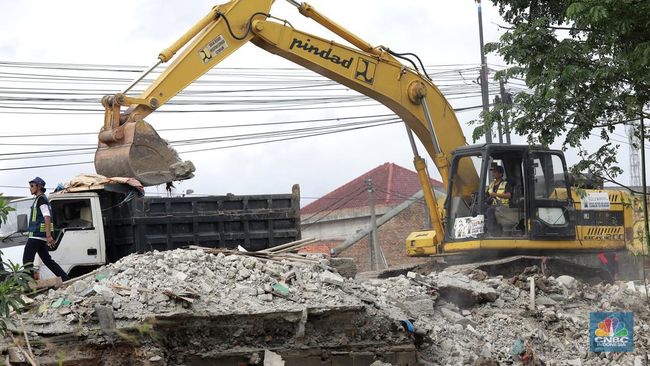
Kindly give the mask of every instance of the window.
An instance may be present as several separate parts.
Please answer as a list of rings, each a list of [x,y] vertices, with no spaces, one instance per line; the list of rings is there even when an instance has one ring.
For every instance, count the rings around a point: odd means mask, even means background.
[[[0,226],[0,236],[3,237],[9,236],[17,231],[17,216],[21,214],[27,215],[28,220],[30,213],[30,208],[33,203],[33,198],[27,199],[13,202],[9,205],[16,210],[9,212],[6,223],[1,225]]]
[[[550,153],[539,153],[534,156],[533,163],[533,183],[534,195],[536,202],[536,214],[537,218],[546,224],[552,226],[563,226],[567,224],[566,209],[569,198],[564,166],[562,158],[558,155]],[[557,207],[557,204],[561,204],[565,207]]]
[[[452,178],[451,193],[448,197],[450,206],[449,213],[448,222],[451,227],[450,234],[451,238],[457,239],[471,237],[476,237],[483,233],[484,224],[483,221],[483,215],[479,215],[479,185],[478,185],[482,160],[482,156],[465,156],[457,160]]]
[[[567,186],[565,176],[564,166],[560,157],[554,154],[539,154],[533,159],[534,178],[534,193],[536,199],[550,199],[566,201],[568,199],[566,190]]]
[[[73,199],[69,200],[58,200],[51,203],[56,229],[85,229],[93,227],[93,222],[90,201],[89,199]]]

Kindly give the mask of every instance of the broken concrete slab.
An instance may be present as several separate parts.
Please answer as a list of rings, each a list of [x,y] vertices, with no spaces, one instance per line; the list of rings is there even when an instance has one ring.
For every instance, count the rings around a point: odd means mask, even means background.
[[[344,285],[343,284],[345,280],[341,275],[328,271],[325,271],[320,274],[320,279],[322,282],[338,286]]]
[[[539,296],[535,298],[535,303],[536,305],[553,306],[558,304],[558,302],[549,297],[543,296]]]
[[[265,349],[264,354],[264,366],[284,366],[285,362],[280,355],[271,351]]]
[[[568,289],[572,289],[575,288],[577,282],[575,278],[571,276],[566,275],[562,275],[558,277],[555,280],[563,286]]]
[[[331,257],[329,263],[329,265],[337,270],[340,275],[347,278],[354,278],[357,274],[358,270],[354,258],[340,257]]]
[[[460,274],[455,274],[442,272],[433,278],[441,296],[445,300],[452,302],[461,307],[470,307],[479,304],[490,302],[494,302],[499,296],[498,292],[492,287],[485,284],[485,283],[473,280]]]
[[[401,303],[402,304],[401,308],[406,309],[413,313],[420,315],[428,315],[432,316],[434,313],[434,309],[435,301],[430,297],[418,296],[420,297],[412,297],[404,299]]]
[[[469,319],[467,318],[462,315],[451,310],[443,307],[442,306],[439,310],[443,316],[451,322],[455,324],[460,324],[464,326],[467,325],[471,325],[474,323]]]
[[[107,335],[112,335],[115,333],[116,327],[115,319],[112,306],[106,306],[97,304],[95,307],[95,313],[99,321],[100,326],[102,331]]]

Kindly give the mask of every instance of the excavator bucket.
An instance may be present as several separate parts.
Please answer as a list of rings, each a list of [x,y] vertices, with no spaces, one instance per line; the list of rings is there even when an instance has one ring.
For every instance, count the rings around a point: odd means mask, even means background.
[[[151,125],[141,120],[136,122],[129,122],[120,127],[114,134],[120,137],[110,142],[103,142],[101,138],[95,156],[95,166],[97,173],[109,177],[129,177],[137,179],[145,186],[151,186],[169,182],[188,179],[193,177],[195,168],[191,161],[181,161],[177,153],[165,140],[161,138]]]

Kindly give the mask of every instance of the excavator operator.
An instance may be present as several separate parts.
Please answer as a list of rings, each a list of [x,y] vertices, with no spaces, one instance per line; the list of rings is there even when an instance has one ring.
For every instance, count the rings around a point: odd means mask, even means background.
[[[489,185],[485,196],[486,198],[488,207],[486,211],[487,231],[489,236],[499,236],[501,231],[497,221],[498,210],[502,207],[509,207],[512,196],[512,186],[510,183],[503,179],[504,173],[504,169],[502,166],[494,165],[490,168],[493,178]]]

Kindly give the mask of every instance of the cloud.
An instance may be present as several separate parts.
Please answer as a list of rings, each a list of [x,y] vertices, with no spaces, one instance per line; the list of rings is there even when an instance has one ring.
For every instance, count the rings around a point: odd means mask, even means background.
[[[151,0],[118,0],[107,2],[72,0],[54,2],[30,1],[0,2],[0,13],[4,17],[0,25],[0,60],[9,61],[137,65],[150,66],[161,50],[167,47],[215,5],[212,1],[163,2]],[[386,162],[393,162],[408,168],[412,166],[412,153],[403,125],[391,126],[302,140],[190,154],[182,158],[193,160],[197,167],[196,179],[179,184],[179,190],[190,188],[199,193],[221,194],[229,192],[242,194],[288,192],[294,182],[301,184],[303,195],[320,196],[364,172]],[[466,64],[476,66],[480,63],[476,6],[472,1],[444,0],[409,0],[407,7],[388,0],[311,0],[310,4],[348,30],[374,45],[385,45],[398,52],[418,53],[425,65]],[[154,113],[146,119],[156,128],[163,128],[231,122],[267,122],[306,118],[344,117],[360,110],[303,111],[240,114],[170,114]],[[5,132],[24,133],[38,131],[98,131],[103,121],[102,114],[78,116],[3,114],[1,116]],[[219,68],[250,67],[274,67],[297,68],[295,64],[247,44],[221,64]],[[78,173],[92,171],[92,166],[72,167],[22,171],[0,172],[0,178],[6,185],[21,185],[36,174],[45,176],[48,182],[65,181]],[[328,39],[342,40],[312,20],[302,16],[288,2],[277,0],[270,14],[290,21],[294,27]],[[484,22],[486,42],[496,40],[499,36],[497,11],[484,1]],[[457,113],[469,142],[472,128],[465,123],[478,115],[474,112]],[[480,98],[453,101],[454,106],[480,105]],[[176,139],[180,136],[194,136],[187,132],[160,133],[165,138]],[[119,90],[124,87],[125,85],[102,85],[97,87]],[[67,161],[80,161],[91,157],[69,157]],[[495,56],[488,56],[489,63],[501,63]],[[430,164],[431,176],[438,177],[435,168]],[[2,152],[13,151],[6,147],[1,147]],[[90,135],[86,141],[96,141]],[[426,154],[420,146],[420,154]]]

